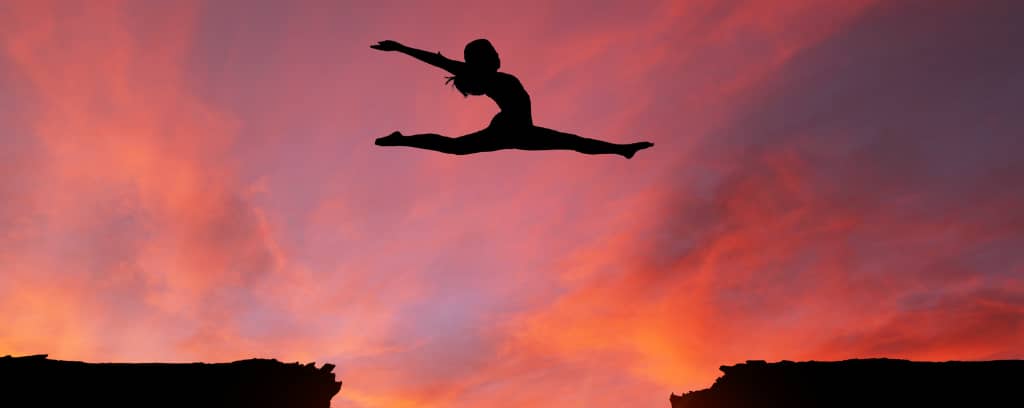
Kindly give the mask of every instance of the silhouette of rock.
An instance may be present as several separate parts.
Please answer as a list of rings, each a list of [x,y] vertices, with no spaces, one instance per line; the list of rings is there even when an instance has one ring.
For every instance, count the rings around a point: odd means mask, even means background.
[[[967,362],[918,362],[890,359],[860,359],[834,362],[798,362],[784,361],[773,364],[758,360],[719,368],[724,373],[710,388],[679,395],[672,394],[670,400],[673,408],[791,407],[882,406],[959,406],[972,407],[995,406],[1016,406],[1024,393],[1024,361],[1014,360]]]
[[[194,408],[198,407],[297,408],[329,408],[331,398],[340,391],[341,382],[336,382],[332,364],[325,364],[318,369],[313,364],[285,363],[267,359],[254,359],[225,363],[92,363],[52,360],[44,354],[24,357],[0,356],[0,406],[13,408],[20,407],[159,407]]]

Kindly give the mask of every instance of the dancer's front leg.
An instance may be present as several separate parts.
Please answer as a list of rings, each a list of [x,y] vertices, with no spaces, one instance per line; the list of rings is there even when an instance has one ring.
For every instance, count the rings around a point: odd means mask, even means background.
[[[375,144],[379,146],[401,146],[403,142],[404,136],[400,132],[396,131],[386,136],[375,139]]]
[[[455,138],[448,137],[437,134],[420,134],[405,136],[398,132],[376,139],[375,144],[382,146],[404,146],[436,151],[449,154],[462,155],[498,150],[502,148],[493,137],[488,137],[483,130],[475,133]]]
[[[432,150],[446,149],[451,144],[452,138],[436,134],[424,134],[410,135],[406,136],[397,131],[386,136],[376,139],[375,144],[381,146],[401,146],[414,147]]]

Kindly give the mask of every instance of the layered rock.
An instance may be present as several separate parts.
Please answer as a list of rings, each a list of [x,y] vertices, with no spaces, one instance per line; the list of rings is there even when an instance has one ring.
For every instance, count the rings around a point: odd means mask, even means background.
[[[225,363],[91,363],[47,359],[46,355],[22,357],[0,357],[0,407],[60,407],[83,406],[110,407],[178,407],[317,408],[329,408],[332,397],[340,391],[341,381],[335,381],[332,364],[325,364],[317,369],[314,364],[283,363],[276,360],[254,359]]]
[[[969,362],[918,362],[888,359],[863,359],[832,362],[777,362],[753,361],[719,368],[724,374],[710,388],[669,397],[673,408],[804,407],[868,406],[872,407],[905,406],[959,406],[972,407],[995,406],[1017,406],[1024,403],[1024,361],[1012,360]]]

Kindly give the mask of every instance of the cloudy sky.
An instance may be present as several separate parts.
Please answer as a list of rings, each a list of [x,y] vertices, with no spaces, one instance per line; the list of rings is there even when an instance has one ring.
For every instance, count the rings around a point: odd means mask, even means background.
[[[228,361],[256,357],[334,364],[344,386],[332,404],[347,408],[458,407],[667,407],[669,394],[708,387],[721,366],[750,359],[791,360],[885,357],[935,360],[1024,358],[1024,250],[1024,55],[1019,51],[1024,3],[1017,1],[680,1],[472,1],[12,1],[0,7],[0,355],[48,353],[52,358],[91,361]],[[385,38],[459,58],[466,41],[489,38],[502,55],[502,70],[517,75],[531,93],[537,124],[614,142],[653,141],[657,145],[631,159],[564,152],[505,151],[464,156],[372,144],[389,132],[463,134],[483,128],[498,108],[487,98],[465,98],[444,83],[444,72],[401,55],[367,47]]]

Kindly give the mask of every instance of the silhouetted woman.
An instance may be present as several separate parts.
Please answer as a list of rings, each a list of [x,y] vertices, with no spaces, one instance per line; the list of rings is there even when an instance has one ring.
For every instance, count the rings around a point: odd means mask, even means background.
[[[447,79],[464,95],[486,95],[495,101],[500,110],[485,129],[464,136],[452,138],[436,134],[403,135],[397,131],[387,136],[376,139],[375,144],[382,146],[405,146],[432,150],[445,153],[461,155],[505,149],[536,150],[572,150],[587,154],[615,154],[630,158],[639,150],[654,146],[648,142],[618,144],[587,138],[533,125],[530,97],[518,79],[512,75],[498,71],[500,64],[499,55],[487,39],[477,39],[467,44],[464,51],[465,62],[451,60],[438,53],[433,53],[405,46],[397,42],[388,40],[370,46],[375,49],[385,51],[398,51],[445,70],[453,75]]]

